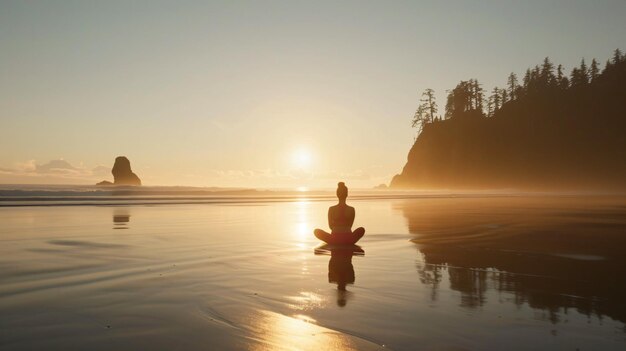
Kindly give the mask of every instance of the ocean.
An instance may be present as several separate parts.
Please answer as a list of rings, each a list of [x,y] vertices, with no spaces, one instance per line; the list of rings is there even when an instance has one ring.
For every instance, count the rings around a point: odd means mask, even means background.
[[[199,349],[306,350],[416,350],[531,350],[624,350],[626,342],[626,198],[604,194],[440,193],[354,191],[348,201],[356,210],[355,226],[364,226],[367,232],[357,247],[325,247],[311,234],[315,228],[328,229],[326,209],[335,203],[332,192],[255,191],[236,189],[190,189],[186,188],[102,189],[91,187],[4,186],[0,192],[0,350],[108,350],[112,349],[193,350]]]

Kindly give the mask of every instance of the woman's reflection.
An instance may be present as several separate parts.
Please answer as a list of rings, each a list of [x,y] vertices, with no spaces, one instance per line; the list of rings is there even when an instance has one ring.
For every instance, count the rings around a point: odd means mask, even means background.
[[[328,267],[328,279],[329,283],[337,283],[337,302],[338,306],[342,307],[346,305],[347,301],[351,294],[346,288],[348,284],[353,284],[355,281],[355,273],[351,258],[355,255],[360,256],[364,256],[364,250],[360,247],[355,245],[339,247],[326,244],[315,249],[315,255],[331,255]]]

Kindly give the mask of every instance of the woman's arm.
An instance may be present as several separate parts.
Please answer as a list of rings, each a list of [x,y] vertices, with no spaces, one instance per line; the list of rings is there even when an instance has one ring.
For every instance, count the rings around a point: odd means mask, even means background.
[[[332,232],[334,225],[333,220],[332,207],[328,209],[328,221],[329,227],[331,230]]]
[[[352,207],[350,207],[350,213],[349,218],[350,216],[349,224],[349,226],[351,229],[354,223],[355,217],[355,209]]]

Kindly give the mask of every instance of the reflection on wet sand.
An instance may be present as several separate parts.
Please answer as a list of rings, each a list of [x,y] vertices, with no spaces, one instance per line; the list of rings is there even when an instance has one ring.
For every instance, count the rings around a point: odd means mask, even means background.
[[[316,325],[314,320],[301,315],[299,319],[268,311],[258,311],[258,313],[254,313],[254,334],[258,336],[254,338],[254,343],[246,347],[255,351],[276,350],[327,350],[331,351],[348,350],[368,350],[381,349],[380,345],[371,342],[358,337]]]
[[[533,308],[542,310],[541,318],[556,323],[565,321],[569,309],[573,308],[589,317],[607,316],[626,323],[626,282],[623,278],[626,274],[626,210],[622,200],[607,198],[591,198],[580,199],[573,197],[547,199],[521,198],[500,199],[439,199],[435,201],[418,201],[397,203],[396,208],[403,212],[422,258],[416,265],[422,283],[431,287],[431,298],[436,301],[441,282],[447,278],[451,289],[461,293],[460,305],[471,309],[483,306],[486,302],[489,290],[513,293],[515,305],[527,304]]]
[[[591,199],[571,205],[554,202],[550,210],[531,200],[502,199],[425,199],[360,201],[358,209],[369,232],[363,242],[368,258],[353,258],[358,252],[342,255],[332,250],[317,250],[326,256],[312,255],[318,241],[309,233],[312,225],[326,217],[328,203],[311,201],[307,203],[133,206],[69,206],[2,208],[0,217],[0,350],[101,350],[124,349],[126,344],[142,350],[198,349],[233,350],[354,349],[433,350],[499,350],[503,344],[509,351],[534,349],[565,350],[622,350],[625,343],[623,298],[624,255],[624,207]],[[111,229],[113,215],[133,216],[132,236]],[[556,251],[552,236],[567,235]]]
[[[328,267],[328,279],[329,283],[337,283],[337,305],[341,307],[345,306],[352,293],[346,290],[346,285],[355,283],[355,273],[351,258],[356,255],[359,256],[364,256],[364,251],[361,247],[356,245],[344,246],[334,246],[326,244],[315,249],[315,255],[331,255]]]
[[[124,207],[115,207],[113,213],[113,229],[129,229],[128,225],[130,221],[130,214],[128,208]]]

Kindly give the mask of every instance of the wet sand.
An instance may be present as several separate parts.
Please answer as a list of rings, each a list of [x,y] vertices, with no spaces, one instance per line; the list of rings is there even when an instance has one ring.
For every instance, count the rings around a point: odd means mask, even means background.
[[[359,244],[363,252],[315,250],[320,244],[312,235],[313,228],[326,226],[326,210],[332,203],[326,200],[237,203],[92,206],[1,207],[0,216],[0,350],[139,350],[249,349],[254,350],[344,350],[348,349],[507,350],[622,350],[626,345],[626,198],[615,197],[502,197],[437,197],[364,199],[351,202],[357,208],[356,226],[364,226],[368,232]]]

